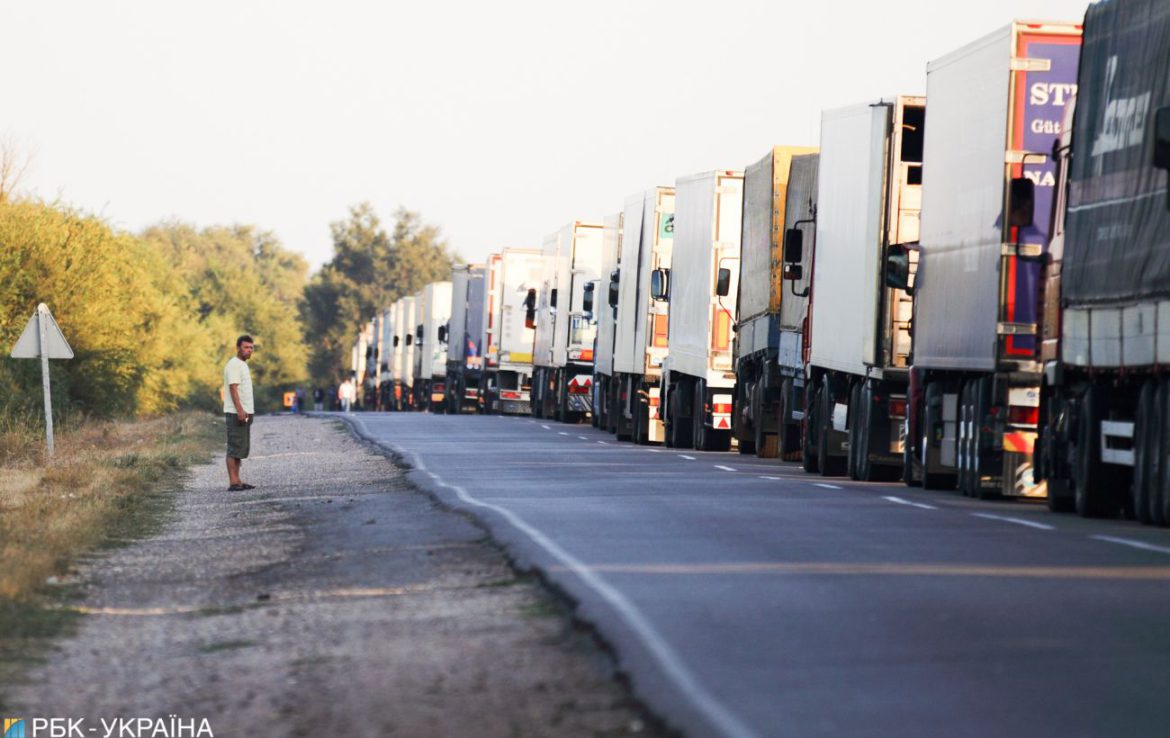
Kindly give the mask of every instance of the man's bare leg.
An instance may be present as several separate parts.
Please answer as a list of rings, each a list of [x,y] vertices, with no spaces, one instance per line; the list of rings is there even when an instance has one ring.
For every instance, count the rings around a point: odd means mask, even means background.
[[[229,477],[229,485],[236,485],[241,484],[240,476],[241,460],[230,456],[226,457],[226,464]]]

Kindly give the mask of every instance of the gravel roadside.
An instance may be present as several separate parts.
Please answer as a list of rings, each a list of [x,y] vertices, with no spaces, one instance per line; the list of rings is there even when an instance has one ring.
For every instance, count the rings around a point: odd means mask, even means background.
[[[328,419],[275,416],[258,418],[253,430],[253,457],[245,462],[243,477],[258,488],[244,493],[227,493],[222,458],[195,468],[162,534],[96,557],[80,569],[85,616],[78,630],[9,693],[8,715],[82,718],[101,735],[100,718],[206,719],[215,736],[606,736],[659,734],[614,674],[612,661],[587,634],[573,627],[567,609],[536,582],[516,574],[479,528],[408,486],[400,468]]]

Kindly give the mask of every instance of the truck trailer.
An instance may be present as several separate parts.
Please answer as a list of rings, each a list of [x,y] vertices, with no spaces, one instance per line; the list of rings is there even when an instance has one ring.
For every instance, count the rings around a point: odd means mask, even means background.
[[[803,350],[808,300],[807,257],[797,264],[786,266],[783,260],[783,240],[787,228],[811,227],[814,220],[818,157],[815,148],[775,146],[765,157],[745,169],[739,284],[734,343],[736,390],[732,423],[740,453],[754,452],[761,457],[791,456],[800,449],[800,422],[803,412],[804,371]]]
[[[609,306],[607,292],[609,283],[617,277],[620,263],[620,247],[623,236],[622,225],[623,214],[619,212],[602,219],[602,261],[599,281],[586,285],[585,311],[596,325],[592,389],[594,410],[592,420],[593,426],[617,433],[619,438],[628,438],[628,433],[623,437],[616,425],[616,418],[611,411],[610,395],[615,393],[614,369],[616,308]]]
[[[481,342],[483,331],[483,308],[485,301],[485,267],[481,264],[463,264],[453,266],[450,317],[447,332],[446,412],[454,414],[478,411],[484,363]]]
[[[917,241],[922,184],[922,143],[926,117],[926,101],[924,97],[900,96],[822,113],[815,240],[812,246],[812,286],[809,296],[809,326],[802,453],[804,469],[828,475],[848,474],[859,479],[873,479],[884,468],[902,469],[902,430],[905,411],[910,349],[911,296],[904,290],[886,286],[884,263],[891,247]],[[791,240],[786,234],[785,259],[791,265],[803,258],[802,232],[794,229]]]
[[[414,337],[416,321],[416,297],[408,296],[399,299],[396,303],[395,327],[396,331],[395,343],[397,347],[396,396],[396,410],[410,410],[413,401],[414,359]]]
[[[483,404],[485,412],[496,414],[530,414],[531,408],[532,356],[534,329],[526,324],[526,302],[531,294],[534,301],[541,274],[541,251],[533,249],[506,248],[489,258],[487,287],[485,291],[484,350],[485,358]]]
[[[551,417],[562,422],[578,422],[592,411],[592,379],[593,349],[596,327],[586,315],[584,308],[585,286],[600,279],[602,248],[602,225],[595,222],[575,221],[547,236],[542,245],[542,280],[533,315],[535,325],[532,411],[537,418]]]
[[[619,267],[616,281],[612,276],[606,292],[607,303],[615,313],[615,341],[612,384],[607,392],[609,429],[620,437],[642,444],[664,441],[665,437],[660,408],[662,366],[668,352],[668,301],[653,299],[650,294],[652,273],[659,269],[664,273],[670,269],[674,230],[675,191],[673,187],[660,186],[628,197],[625,202]]]
[[[427,284],[416,296],[416,303],[419,307],[414,344],[416,355],[415,364],[414,409],[421,411],[430,409],[440,411],[445,407],[445,381],[447,362],[446,325],[449,319],[452,300],[452,282],[446,281]]]
[[[1044,306],[1058,319],[1042,321],[1041,433],[1036,454],[1038,470],[1047,480],[1050,506],[1056,509],[1074,508],[1083,516],[1108,516],[1124,509],[1146,524],[1170,525],[1170,260],[1170,220],[1166,169],[1170,169],[1170,5],[1160,0],[1115,0],[1091,5],[1086,12],[1071,139],[1058,149],[1058,204],[1046,266]]]
[[[1033,474],[1033,449],[1039,418],[1041,366],[1037,354],[1039,276],[1048,241],[1055,180],[1051,154],[1066,105],[1075,89],[1081,33],[1079,24],[1016,21],[927,65],[927,94],[930,124],[923,143],[925,169],[917,270],[913,287],[914,308],[912,358],[904,474],[910,484],[959,489],[966,496],[1045,496],[1046,488]],[[908,266],[906,255],[894,254],[891,267],[896,272]]]
[[[668,338],[669,350],[663,366],[662,392],[666,444],[674,447],[724,451],[730,448],[732,438],[731,421],[735,380],[731,346],[739,269],[743,187],[742,170],[718,170],[676,180],[674,231],[670,270],[658,269],[651,276],[653,298],[669,300]]]

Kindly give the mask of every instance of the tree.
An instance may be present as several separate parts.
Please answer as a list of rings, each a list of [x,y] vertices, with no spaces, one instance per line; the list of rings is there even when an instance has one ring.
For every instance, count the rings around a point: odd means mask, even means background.
[[[388,235],[369,202],[350,207],[349,218],[330,224],[335,256],[311,279],[300,307],[313,352],[309,366],[314,382],[331,385],[346,369],[346,359],[356,333],[375,313],[386,308],[400,297],[414,294],[429,282],[448,280],[454,258],[438,227],[424,223],[418,214],[403,208],[396,211],[394,229]]]

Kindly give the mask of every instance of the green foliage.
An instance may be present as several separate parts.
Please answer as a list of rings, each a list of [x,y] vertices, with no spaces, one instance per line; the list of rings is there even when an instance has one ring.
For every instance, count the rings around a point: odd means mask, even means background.
[[[303,259],[284,250],[270,234],[246,227],[196,229],[180,223],[151,227],[142,237],[114,230],[102,220],[58,204],[9,199],[0,201],[0,342],[0,416],[34,416],[41,404],[39,362],[8,359],[6,355],[40,302],[48,304],[75,352],[74,360],[51,362],[55,412],[99,415],[156,414],[184,405],[218,407],[222,367],[233,351],[236,335],[251,330],[267,349],[254,360],[257,388],[274,393],[305,376],[306,353],[296,310],[308,271]]]
[[[331,223],[334,257],[312,279],[305,290],[301,311],[312,348],[309,370],[316,383],[326,385],[336,382],[345,369],[343,361],[348,355],[355,333],[378,311],[390,305],[400,297],[414,294],[428,283],[448,279],[454,258],[436,226],[424,224],[418,214],[401,208],[396,212],[394,228],[388,234],[369,202],[351,207],[348,219]]]

